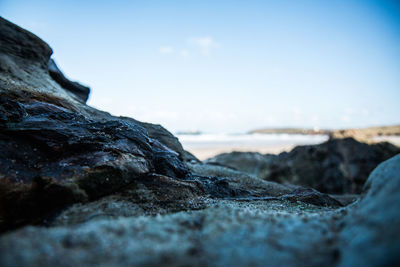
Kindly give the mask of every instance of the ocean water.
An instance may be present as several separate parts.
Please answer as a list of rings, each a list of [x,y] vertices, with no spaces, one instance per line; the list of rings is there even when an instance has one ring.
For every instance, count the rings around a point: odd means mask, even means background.
[[[315,135],[293,134],[231,134],[221,133],[219,134],[209,134],[187,135],[176,135],[186,150],[187,149],[216,148],[229,147],[268,147],[285,146],[290,145],[290,146],[314,144],[318,144],[328,140],[328,135]]]

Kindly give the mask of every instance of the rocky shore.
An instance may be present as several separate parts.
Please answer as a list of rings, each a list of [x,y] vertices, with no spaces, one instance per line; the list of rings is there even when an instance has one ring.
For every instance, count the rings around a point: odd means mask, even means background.
[[[369,145],[352,139],[332,140],[317,146],[296,147],[293,151],[275,156],[256,154],[244,154],[227,156],[222,155],[203,163],[184,150],[178,139],[161,126],[142,122],[127,117],[116,117],[86,105],[90,89],[66,78],[51,58],[52,50],[47,44],[33,34],[0,17],[0,168],[0,266],[292,266],[390,266],[400,261],[400,163],[399,148],[388,144]],[[355,197],[350,201],[346,201],[336,195],[351,194]]]

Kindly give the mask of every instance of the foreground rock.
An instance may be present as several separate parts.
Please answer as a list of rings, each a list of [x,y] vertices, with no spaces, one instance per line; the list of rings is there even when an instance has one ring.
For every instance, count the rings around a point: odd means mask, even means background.
[[[293,185],[270,182],[230,168],[202,163],[185,151],[175,137],[159,125],[147,124],[129,118],[115,117],[85,105],[88,89],[68,80],[59,71],[49,66],[51,49],[38,37],[0,18],[0,148],[0,231],[0,266],[242,266],[309,266],[391,265],[399,261],[399,210],[400,197],[399,156],[384,163],[373,172],[365,186],[365,198],[345,208],[335,199],[314,189]]]
[[[124,206],[140,205],[141,209],[168,212],[202,207],[202,198],[224,198],[280,196],[291,192],[293,188],[262,181],[254,177],[229,177],[230,173],[225,170],[225,175],[204,175],[209,168],[183,149],[177,138],[161,126],[142,122],[127,117],[116,117],[85,105],[90,89],[67,79],[50,58],[52,51],[48,45],[34,35],[5,20],[0,17],[0,57],[1,61],[0,74],[0,146],[2,150],[0,154],[0,232],[8,231],[26,224],[47,224],[53,221],[57,214],[75,203],[87,203],[110,195],[110,203],[116,201]],[[133,215],[128,210],[125,215]],[[112,216],[120,216],[120,212]]]
[[[360,201],[346,208],[336,209],[280,200],[243,202],[227,200],[203,200],[201,209],[188,212],[182,212],[152,216],[152,211],[144,210],[142,206],[117,199],[105,198],[96,202],[72,207],[59,216],[52,228],[36,227],[28,227],[0,237],[0,265],[5,266],[48,266],[95,265],[144,266],[154,265],[193,266],[286,266],[394,266],[400,259],[400,215],[398,211],[400,207],[400,155],[379,166],[370,176],[365,189],[367,194]],[[78,222],[71,219],[86,209],[92,210],[91,217],[84,213],[84,220]],[[123,218],[114,216],[129,211],[131,217]],[[95,209],[107,211],[110,215],[95,213]]]
[[[311,187],[325,193],[338,194],[359,194],[370,172],[380,163],[399,153],[400,153],[400,148],[388,143],[368,144],[359,142],[351,138],[345,138],[343,139],[331,139],[323,144],[304,146],[298,146],[288,153],[284,152],[277,156],[273,155],[262,155],[258,153],[245,152],[247,153],[237,152],[219,155],[206,161],[207,163],[225,166],[254,175],[262,179],[284,183],[288,183]]]
[[[123,190],[126,186],[137,187],[141,185],[167,187],[192,190],[194,196],[206,195],[211,190],[217,192],[222,191],[213,187],[218,181],[193,176],[186,166],[184,160],[197,161],[194,157],[184,151],[178,140],[161,126],[144,123],[128,118],[115,117],[85,105],[89,89],[74,82],[68,81],[50,58],[52,51],[50,47],[36,36],[1,18],[0,19],[0,145],[1,149],[0,158],[0,232],[28,223],[41,223],[48,216],[73,203],[90,201]],[[201,182],[205,180],[206,188]]]

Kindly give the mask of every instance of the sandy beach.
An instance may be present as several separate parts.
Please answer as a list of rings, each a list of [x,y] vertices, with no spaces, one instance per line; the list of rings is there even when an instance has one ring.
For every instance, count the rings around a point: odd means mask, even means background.
[[[197,157],[198,159],[203,160],[213,157],[219,154],[232,152],[236,151],[245,152],[258,152],[262,154],[278,154],[282,152],[289,151],[295,147],[295,145],[278,145],[274,146],[261,146],[257,147],[247,146],[241,146],[219,147],[212,147],[196,148],[186,149],[191,153]]]
[[[227,153],[235,151],[248,152],[258,152],[264,154],[278,154],[285,151],[289,151],[298,145],[318,144],[327,140],[329,136],[323,135],[284,134],[205,134],[201,134],[199,135],[178,135],[178,137],[185,149],[197,157],[198,159],[203,160],[222,153]]]

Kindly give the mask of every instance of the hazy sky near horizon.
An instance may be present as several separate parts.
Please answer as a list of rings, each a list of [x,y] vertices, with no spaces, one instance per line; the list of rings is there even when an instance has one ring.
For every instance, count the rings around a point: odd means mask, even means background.
[[[398,1],[212,1],[71,1],[0,0],[0,15],[37,35],[50,44],[54,51],[53,57],[67,77],[92,87],[89,104],[117,115],[131,116],[139,120],[161,124],[172,131],[195,130],[210,132],[245,132],[252,129],[267,127],[307,127],[336,128],[396,124],[400,124],[400,5]]]

